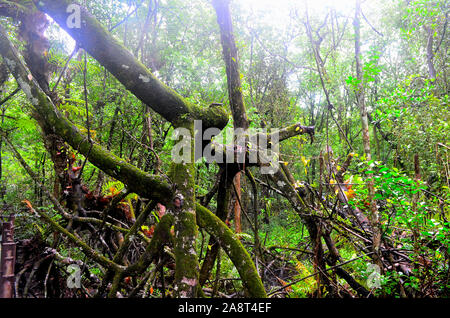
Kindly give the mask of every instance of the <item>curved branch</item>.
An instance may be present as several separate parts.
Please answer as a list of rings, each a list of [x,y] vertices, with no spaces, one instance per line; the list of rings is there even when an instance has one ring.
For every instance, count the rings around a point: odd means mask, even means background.
[[[97,144],[91,144],[85,135],[76,127],[60,114],[53,103],[45,94],[22,63],[3,28],[0,25],[0,52],[10,71],[13,75],[31,103],[33,108],[33,115],[42,127],[50,128],[55,134],[61,137],[76,150],[85,156],[89,156],[90,162],[109,175],[129,186],[129,190],[143,196],[163,203],[172,196],[172,186],[162,177],[149,174],[139,169],[104,149],[104,148]]]
[[[70,0],[33,0],[38,9],[48,14],[66,31],[76,40],[79,45],[91,55],[120,81],[124,86],[144,103],[152,108],[167,120],[175,125],[186,116],[202,120],[204,128],[215,127],[222,129],[226,124],[229,118],[223,108],[219,107],[200,108],[187,102],[184,98],[159,80],[139,61],[116,39],[100,24],[98,20],[83,7],[78,5],[80,16],[80,27],[68,25],[68,21],[72,21],[74,12],[68,9],[74,5]]]
[[[210,211],[199,204],[196,205],[197,224],[206,230],[209,234],[214,236],[232,261],[239,273],[249,297],[256,298],[266,298],[267,296],[264,287],[253,262],[250,256],[241,243],[234,235],[232,231],[216,216]]]

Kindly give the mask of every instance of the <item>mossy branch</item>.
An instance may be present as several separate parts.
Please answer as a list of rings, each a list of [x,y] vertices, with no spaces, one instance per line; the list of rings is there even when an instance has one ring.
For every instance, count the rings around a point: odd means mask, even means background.
[[[129,190],[144,197],[165,203],[167,199],[172,197],[172,187],[165,178],[147,173],[130,164],[106,150],[98,144],[92,144],[84,134],[64,117],[60,113],[52,102],[45,94],[22,63],[17,52],[11,43],[4,29],[0,25],[0,53],[9,69],[33,106],[33,115],[41,126],[50,129],[83,155],[88,156],[90,162],[109,175],[129,186]]]
[[[224,128],[228,121],[228,116],[222,107],[213,107],[203,108],[190,104],[180,95],[156,78],[145,65],[135,58],[129,50],[115,38],[107,29],[102,26],[98,20],[83,7],[79,6],[82,22],[80,27],[72,27],[67,24],[71,19],[72,10],[68,10],[69,6],[73,5],[73,1],[67,0],[34,0],[36,7],[49,15],[66,31],[76,40],[78,44],[90,54],[112,74],[131,92],[145,104],[149,106],[170,122],[174,124],[187,118],[202,120],[205,128],[211,127]]]
[[[313,142],[313,138],[315,131],[315,127],[313,126],[304,126],[299,123],[297,123],[290,126],[281,129],[268,135],[268,141],[272,140],[273,136],[278,133],[278,137],[279,141],[282,141],[301,134],[309,134],[311,139],[311,143]]]
[[[266,298],[267,296],[264,287],[253,262],[250,256],[240,241],[236,238],[231,230],[216,216],[206,208],[197,203],[196,207],[197,221],[198,225],[206,230],[210,235],[214,235],[221,246],[231,260],[238,271],[243,282],[245,290],[249,297],[256,298]]]

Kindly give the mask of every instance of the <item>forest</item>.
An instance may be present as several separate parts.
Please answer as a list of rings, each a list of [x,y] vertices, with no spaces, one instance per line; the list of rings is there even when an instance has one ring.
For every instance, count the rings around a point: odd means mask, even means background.
[[[1,236],[0,298],[241,298],[446,298],[450,296],[450,123],[448,59],[450,5],[448,0],[95,0],[0,0],[0,202]]]

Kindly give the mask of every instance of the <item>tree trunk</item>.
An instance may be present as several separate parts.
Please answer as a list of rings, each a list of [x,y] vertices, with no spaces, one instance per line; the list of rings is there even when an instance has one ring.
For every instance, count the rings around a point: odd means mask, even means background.
[[[217,16],[217,20],[220,28],[221,40],[223,55],[226,67],[228,90],[229,98],[235,129],[239,128],[248,129],[249,125],[244,104],[240,77],[238,53],[233,33],[232,21],[229,6],[229,0],[214,0],[213,3]],[[241,226],[241,208],[239,204],[241,200],[241,172],[238,172],[235,177],[234,181],[234,185],[236,189],[236,196],[238,196],[234,204],[235,224],[235,229],[236,233],[240,233],[242,231]],[[240,138],[240,136],[236,134],[236,138]]]
[[[433,61],[434,57],[433,46],[433,31],[431,27],[427,26],[424,27],[427,32],[427,42],[426,49],[427,55],[426,55],[428,70],[429,77],[431,81],[435,81],[437,73],[436,72]]]
[[[361,13],[360,0],[356,0],[356,4],[354,21],[355,39],[355,51],[356,69],[358,82],[358,86],[356,94],[357,102],[360,112],[362,127],[363,143],[367,162],[371,160],[371,154],[369,130],[367,109],[365,104],[363,72],[362,69],[360,35],[360,15]],[[374,261],[379,267],[382,272],[383,268],[380,252],[381,240],[381,229],[377,205],[375,198],[375,190],[373,178],[373,174],[368,174],[368,178],[367,182],[368,186],[368,199],[370,203],[370,209],[369,218],[373,232],[373,243]]]
[[[189,103],[180,95],[159,80],[115,38],[102,26],[98,20],[83,7],[79,6],[82,22],[79,28],[68,26],[67,22],[71,20],[71,13],[66,10],[73,3],[69,0],[34,0],[36,7],[49,15],[92,56],[110,72],[131,92],[145,104],[151,107],[164,118],[173,124],[180,123],[187,117],[194,117],[203,121],[203,128],[215,127],[222,129],[228,121],[228,117],[225,111],[220,107],[203,108]]]

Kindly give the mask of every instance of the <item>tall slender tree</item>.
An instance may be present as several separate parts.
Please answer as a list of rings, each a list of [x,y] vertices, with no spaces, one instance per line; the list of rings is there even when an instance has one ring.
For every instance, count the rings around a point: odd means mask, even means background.
[[[365,89],[363,71],[361,56],[361,27],[360,23],[361,7],[360,0],[356,0],[354,20],[353,22],[355,35],[355,51],[356,71],[358,83],[356,91],[356,99],[360,112],[363,140],[364,151],[367,161],[371,161],[371,153],[369,129],[367,108],[365,101]],[[381,230],[378,210],[375,198],[375,189],[372,172],[367,175],[368,199],[370,206],[370,215],[369,219],[371,223],[373,234],[373,240],[372,244],[374,255],[374,261],[379,267],[381,271],[383,268],[380,251],[381,243]]]

